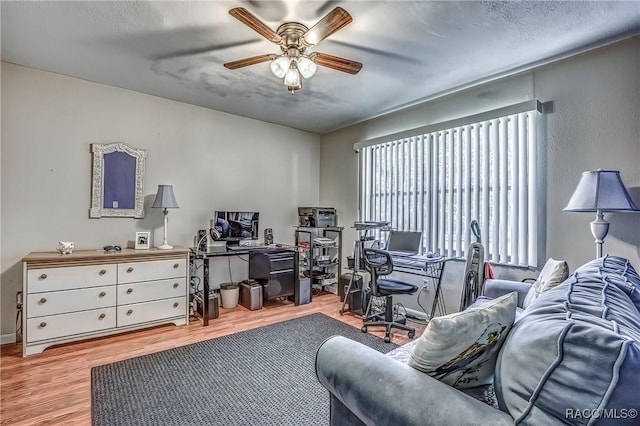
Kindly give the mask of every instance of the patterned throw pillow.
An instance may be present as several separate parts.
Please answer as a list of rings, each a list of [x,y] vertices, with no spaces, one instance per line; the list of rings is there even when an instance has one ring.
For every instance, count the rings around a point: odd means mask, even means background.
[[[568,266],[566,261],[549,258],[545,264],[537,279],[528,292],[523,303],[523,307],[525,309],[545,291],[555,287],[567,279],[568,275]]]
[[[423,334],[419,339],[408,362],[410,366],[430,375],[443,382],[458,388],[468,388],[490,383],[493,377],[497,355],[504,340],[514,322],[517,303],[517,294],[513,292],[475,308],[470,308],[465,311],[431,319]]]

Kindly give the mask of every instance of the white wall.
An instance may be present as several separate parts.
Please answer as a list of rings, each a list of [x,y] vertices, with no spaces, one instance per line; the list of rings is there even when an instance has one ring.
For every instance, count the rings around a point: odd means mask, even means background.
[[[619,171],[636,204],[640,204],[640,37],[631,39],[499,81],[352,126],[322,137],[320,203],[338,208],[342,226],[349,226],[357,217],[357,157],[352,148],[355,142],[492,109],[533,98],[553,102],[554,111],[546,116],[547,128],[547,186],[546,213],[542,205],[540,213],[547,215],[546,256],[567,259],[572,270],[595,257],[595,246],[588,224],[595,217],[586,213],[566,213],[562,211],[583,171],[606,167]],[[603,251],[629,258],[636,269],[640,270],[640,213],[606,214],[612,224]],[[454,275],[446,277],[449,284],[459,286],[462,280]],[[355,240],[355,233],[351,230],[345,234],[345,241]]]
[[[74,241],[76,249],[97,249],[106,244],[126,244],[134,238],[136,231],[152,230],[152,245],[161,242],[163,226],[162,212],[158,209],[150,209],[158,184],[173,184],[179,208],[169,212],[169,244],[191,246],[196,229],[207,227],[214,210],[247,210],[260,212],[260,232],[267,227],[273,228],[275,241],[292,243],[298,205],[318,205],[320,137],[313,134],[130,91],[2,62],[1,229],[1,334],[14,333],[15,294],[22,286],[21,259],[30,251],[54,251],[58,240]],[[145,219],[117,218],[89,219],[91,162],[90,144],[117,142],[147,150],[145,185]]]

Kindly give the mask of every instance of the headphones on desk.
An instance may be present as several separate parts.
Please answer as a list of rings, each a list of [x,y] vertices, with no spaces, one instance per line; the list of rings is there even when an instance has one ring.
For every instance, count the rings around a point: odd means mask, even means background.
[[[219,230],[214,227],[210,228],[210,234],[211,238],[215,240],[220,239],[222,234],[221,234]]]

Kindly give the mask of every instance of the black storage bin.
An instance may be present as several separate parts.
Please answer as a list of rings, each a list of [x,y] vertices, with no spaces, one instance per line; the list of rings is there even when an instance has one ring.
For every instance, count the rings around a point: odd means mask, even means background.
[[[338,288],[340,299],[343,302],[346,296],[349,310],[355,313],[362,313],[366,307],[364,303],[363,292],[363,281],[361,275],[356,275],[356,277],[351,284],[350,292],[347,296],[346,292],[352,277],[352,273],[347,273],[340,276]]]
[[[208,319],[214,319],[219,317],[219,299],[218,294],[214,292],[210,292],[208,299],[206,303],[208,303]],[[202,292],[201,292],[193,298],[196,304],[196,310],[201,317],[204,317],[203,303],[202,298]]]

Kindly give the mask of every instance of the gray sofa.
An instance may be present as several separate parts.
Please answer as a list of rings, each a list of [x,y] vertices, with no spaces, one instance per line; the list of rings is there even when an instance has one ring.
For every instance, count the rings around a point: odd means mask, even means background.
[[[498,425],[507,424],[540,425],[565,424],[639,424],[640,399],[637,392],[640,388],[640,278],[627,260],[612,255],[586,263],[556,288],[546,291],[519,315],[500,350],[494,377],[495,401],[482,401],[410,367],[405,363],[341,336],[334,336],[321,345],[316,356],[316,373],[319,381],[330,393],[331,425]],[[529,284],[495,281],[486,283],[485,295],[495,297],[510,291],[517,291],[521,305]]]

